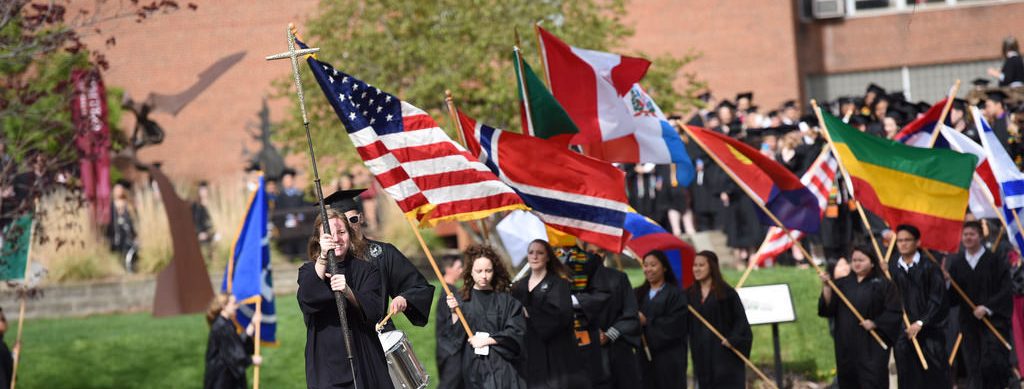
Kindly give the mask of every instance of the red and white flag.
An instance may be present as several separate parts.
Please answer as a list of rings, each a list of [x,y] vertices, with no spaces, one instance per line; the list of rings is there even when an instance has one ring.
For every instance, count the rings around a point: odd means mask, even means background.
[[[834,184],[839,164],[826,148],[801,178],[801,182],[808,188],[818,201],[819,207],[823,213],[827,206],[829,194]],[[805,234],[798,230],[790,230],[790,238],[786,237],[785,231],[777,227],[771,227],[759,249],[751,258],[752,266],[761,266],[765,260],[774,258],[791,248],[795,241],[802,239]]]
[[[572,144],[593,145],[632,134],[636,126],[632,112],[623,100],[634,84],[641,80],[652,63],[645,59],[579,48],[570,46],[542,28],[537,27],[548,80],[553,94],[580,130],[571,140]]]
[[[977,218],[998,218],[998,211],[992,206],[1001,207],[1001,200],[999,193],[999,187],[983,147],[965,135],[943,124],[941,128],[941,134],[948,143],[952,150],[967,154],[972,154],[978,157],[978,163],[975,170],[974,179],[971,184],[969,199],[969,211]]]

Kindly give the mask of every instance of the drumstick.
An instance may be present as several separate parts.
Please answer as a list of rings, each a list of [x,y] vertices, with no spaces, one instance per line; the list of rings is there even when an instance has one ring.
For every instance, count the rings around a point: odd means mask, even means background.
[[[388,313],[380,322],[375,325],[375,329],[378,333],[382,331],[385,325],[397,311],[398,310],[393,310]]]

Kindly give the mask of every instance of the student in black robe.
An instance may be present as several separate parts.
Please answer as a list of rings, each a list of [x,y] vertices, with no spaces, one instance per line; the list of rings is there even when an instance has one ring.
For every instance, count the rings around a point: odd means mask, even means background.
[[[207,349],[205,358],[204,389],[247,389],[246,378],[246,368],[250,365],[261,365],[261,357],[252,355],[254,344],[252,337],[254,330],[253,322],[258,324],[260,317],[254,317],[252,323],[247,327],[245,332],[239,334],[233,321],[238,307],[235,297],[229,294],[218,294],[212,301],[206,315],[207,322],[210,327]],[[10,378],[8,375],[8,388]]]
[[[307,329],[307,338],[305,351],[306,383],[309,389],[354,387],[353,374],[344,344],[343,334],[334,292],[342,292],[346,301],[347,324],[351,335],[351,350],[359,388],[393,388],[383,350],[374,326],[384,316],[383,305],[380,301],[380,276],[377,268],[357,255],[365,243],[351,233],[352,229],[344,215],[333,208],[328,208],[327,212],[332,235],[322,234],[322,220],[319,215],[314,223],[314,232],[320,235],[319,240],[310,239],[309,246],[310,261],[299,267],[297,298]],[[333,248],[341,274],[327,274],[327,252]]]
[[[693,270],[695,282],[686,292],[688,302],[713,326],[727,339],[724,343],[698,319],[691,315],[688,326],[690,339],[690,348],[694,366],[694,377],[699,388],[745,388],[745,364],[726,345],[734,347],[748,357],[752,346],[752,332],[741,301],[736,291],[723,280],[717,255],[710,251],[701,251],[694,257]]]
[[[364,234],[362,227],[365,218],[361,212],[356,197],[367,189],[339,190],[325,199],[328,205],[343,213],[349,224],[353,226],[353,234],[358,238],[366,241],[366,246],[359,256],[368,260],[378,268],[382,278],[379,305],[386,312],[402,312],[414,326],[422,327],[427,324],[435,289],[410,261],[392,244],[369,239]],[[389,320],[384,327],[385,332],[395,330],[394,324]],[[388,297],[392,300],[388,306]]]
[[[447,306],[453,311],[459,305],[474,335],[468,339],[457,317],[453,315],[444,331],[448,333],[447,337],[459,338],[463,342],[462,365],[465,389],[523,389],[527,387],[521,371],[526,346],[524,340],[526,325],[522,306],[509,292],[511,280],[505,264],[490,246],[474,245],[466,249],[463,258],[467,265],[463,274],[463,287],[461,291],[461,303],[453,296],[447,296]]]
[[[462,358],[463,342],[460,338],[451,336],[459,333],[445,330],[451,323],[452,313],[446,303],[447,296],[442,292],[439,296],[435,311],[436,360],[438,375],[438,389],[463,389],[463,384],[461,364]],[[462,258],[456,255],[446,255],[440,259],[439,265],[443,273],[444,281],[452,292],[460,303],[456,285],[464,270]]]
[[[655,389],[686,388],[687,356],[687,320],[688,316],[687,299],[672,270],[664,252],[656,250],[645,255],[643,261],[643,269],[645,281],[636,291],[639,308],[639,318],[643,331],[646,349],[640,358],[645,387]]]
[[[0,385],[5,385],[4,387],[10,387],[13,373],[13,362],[15,354],[19,353],[20,345],[15,343],[14,353],[8,348],[7,343],[3,341],[3,337],[7,331],[8,325],[6,317],[2,309],[0,309]]]
[[[638,308],[633,290],[625,273],[604,266],[602,258],[596,254],[600,249],[593,245],[585,244],[587,253],[582,272],[578,274],[574,266],[570,266],[575,282],[579,282],[577,275],[584,276],[586,287],[573,293],[573,307],[579,309],[587,324],[586,329],[589,343],[581,348],[585,367],[595,388],[611,388],[624,389],[637,387],[642,378],[637,357],[641,352],[640,327],[638,316]]]
[[[962,230],[962,243],[964,250],[948,259],[949,277],[959,285],[976,306],[974,310],[951,287],[949,296],[950,302],[959,306],[958,320],[963,338],[960,351],[967,377],[967,388],[972,389],[1003,387],[1007,384],[1011,367],[1009,352],[981,320],[985,316],[1006,340],[1012,339],[1010,335],[1012,307],[1012,283],[1010,279],[1008,262],[995,255],[981,244],[982,234],[981,224],[976,221],[967,221]]]
[[[870,248],[858,246],[849,255],[852,272],[848,275],[835,280],[835,284],[866,319],[861,323],[825,282],[829,276],[825,274],[820,275],[823,284],[818,306],[818,316],[833,318],[837,377],[838,388],[889,388],[889,374],[888,367],[890,348],[883,349],[871,335],[869,330],[874,330],[891,346],[897,334],[900,315],[898,295],[894,287],[884,276],[879,261]]]
[[[943,330],[945,326],[948,307],[946,284],[940,269],[918,251],[920,232],[916,227],[909,225],[899,225],[896,229],[896,247],[899,256],[889,261],[889,271],[901,298],[903,309],[911,325],[907,327],[903,319],[899,321],[901,331],[893,350],[898,373],[899,388],[924,388],[935,389],[951,387]],[[928,366],[928,370],[923,369],[910,338],[915,336],[919,343]]]
[[[534,240],[529,244],[527,254],[527,264],[530,269],[530,275],[513,284],[511,290],[512,296],[524,306],[527,326],[525,339],[527,360],[524,371],[528,387],[545,389],[570,388],[577,388],[590,385],[583,383],[570,381],[571,373],[581,368],[573,328],[573,315],[570,286],[564,266],[556,257],[550,245],[545,240]]]

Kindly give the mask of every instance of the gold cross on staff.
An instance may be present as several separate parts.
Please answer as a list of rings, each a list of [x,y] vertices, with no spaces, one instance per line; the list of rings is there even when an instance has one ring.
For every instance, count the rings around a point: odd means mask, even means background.
[[[287,33],[288,45],[289,51],[271,55],[264,58],[267,60],[290,59],[294,80],[296,85],[298,98],[302,115],[303,123],[308,125],[309,121],[307,115],[304,100],[304,95],[298,68],[298,57],[309,55],[319,52],[320,48],[311,48],[296,50],[295,43],[295,28],[293,24],[289,23]]]

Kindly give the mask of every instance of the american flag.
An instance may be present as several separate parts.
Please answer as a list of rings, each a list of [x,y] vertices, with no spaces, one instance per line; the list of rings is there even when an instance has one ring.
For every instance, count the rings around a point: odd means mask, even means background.
[[[834,184],[838,165],[836,160],[826,148],[801,178],[801,182],[807,187],[817,200],[822,214],[827,207],[829,194]],[[751,259],[753,266],[760,266],[765,260],[774,258],[792,247],[794,242],[803,238],[805,233],[797,230],[790,230],[791,239],[787,239],[783,229],[776,227],[771,227],[759,249]]]
[[[335,69],[330,65],[309,56],[307,61],[319,85],[344,126],[363,161],[382,187],[398,204],[407,217],[419,220],[421,226],[432,226],[441,221],[454,220],[458,221],[478,219],[499,211],[527,208],[517,194],[463,147],[452,140],[426,112],[352,76]]]

